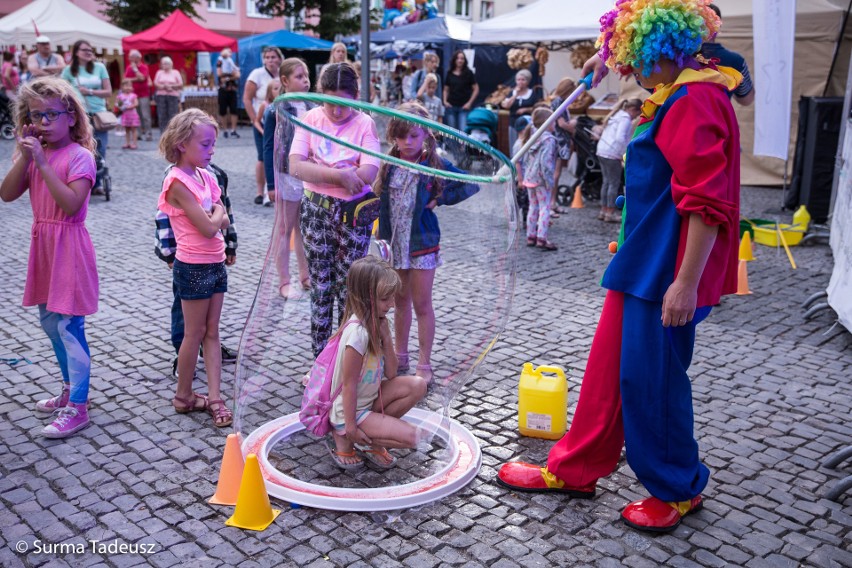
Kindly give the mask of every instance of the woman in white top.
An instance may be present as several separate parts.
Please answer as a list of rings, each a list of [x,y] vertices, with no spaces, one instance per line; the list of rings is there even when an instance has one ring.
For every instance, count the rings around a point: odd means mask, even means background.
[[[598,142],[596,152],[601,164],[601,171],[603,180],[601,194],[601,210],[597,219],[607,222],[620,222],[620,216],[616,213],[615,203],[621,184],[623,172],[623,157],[632,136],[633,128],[633,120],[641,114],[642,101],[638,99],[624,100],[617,108],[612,111],[604,123],[604,129]]]
[[[243,95],[243,103],[252,125],[256,122],[259,108],[265,100],[267,87],[272,80],[278,78],[280,66],[284,59],[281,51],[276,47],[268,46],[263,49],[262,54],[263,66],[255,69],[248,75]],[[264,203],[265,173],[263,159],[263,137],[259,130],[252,128],[257,154],[255,172],[257,191],[255,203],[259,205]]]

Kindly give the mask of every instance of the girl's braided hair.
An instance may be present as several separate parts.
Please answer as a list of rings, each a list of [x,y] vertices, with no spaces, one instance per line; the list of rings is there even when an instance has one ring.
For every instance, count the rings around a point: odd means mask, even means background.
[[[442,169],[443,163],[437,152],[437,140],[432,130],[414,123],[406,119],[393,117],[388,124],[386,134],[387,141],[392,145],[388,155],[399,158],[401,153],[394,140],[406,137],[412,128],[421,128],[425,134],[423,149],[419,162],[426,161],[429,166],[435,169]],[[399,110],[422,118],[429,119],[429,112],[421,103],[413,101],[398,106]],[[382,193],[391,163],[383,162],[380,168],[374,187],[374,191],[378,196]],[[442,189],[442,179],[434,177],[431,194],[433,199],[439,197]]]

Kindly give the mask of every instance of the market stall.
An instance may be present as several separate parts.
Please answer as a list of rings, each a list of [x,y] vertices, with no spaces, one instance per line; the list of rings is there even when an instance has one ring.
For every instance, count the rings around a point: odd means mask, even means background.
[[[18,10],[0,19],[0,45],[4,48],[24,46],[28,48],[34,47],[38,35],[50,36],[52,48],[68,51],[77,40],[86,40],[99,54],[108,55],[122,52],[122,40],[131,33],[104,21],[89,13],[67,0],[35,0]]]
[[[796,7],[793,90],[791,116],[790,157],[795,146],[799,97],[806,96],[840,95],[845,91],[843,83],[852,42],[852,21],[848,24],[844,33],[840,33],[840,24],[849,3],[844,0],[797,0]],[[565,49],[579,40],[594,40],[599,34],[599,17],[612,7],[612,0],[587,0],[564,11],[564,0],[538,0],[521,9],[474,25],[471,32],[471,44],[545,45],[550,48]],[[727,48],[740,53],[753,71],[757,92],[761,92],[759,71],[754,64],[754,39],[752,3],[739,0],[714,0],[722,11],[723,23],[718,39]],[[785,163],[773,158],[757,157],[752,154],[754,134],[754,107],[735,106],[741,129],[742,157],[742,183],[746,185],[782,185]],[[558,66],[552,56],[547,76],[555,80],[567,75],[578,79],[579,70],[567,65]],[[592,92],[596,97],[608,90],[615,91],[629,89],[636,93],[634,84],[609,78],[610,83],[604,90]],[[838,51],[837,65],[829,81],[829,74],[836,47]]]
[[[234,51],[238,49],[237,40],[206,29],[195,22],[179,10],[175,10],[170,16],[155,26],[124,38],[122,44],[125,54],[133,48],[141,52],[153,78],[159,67],[159,58],[168,54],[174,62],[174,68],[183,74],[186,84],[194,84],[196,80],[197,52],[218,52],[227,47]]]

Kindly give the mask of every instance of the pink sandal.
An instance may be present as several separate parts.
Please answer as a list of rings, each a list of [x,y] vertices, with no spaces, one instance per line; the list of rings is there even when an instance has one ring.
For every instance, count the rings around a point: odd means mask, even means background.
[[[180,414],[185,414],[197,411],[207,411],[209,406],[209,401],[207,397],[198,393],[192,392],[192,398],[190,399],[174,396],[172,404],[176,412]],[[176,402],[180,403],[180,406],[174,403]]]
[[[213,419],[214,425],[218,428],[226,427],[231,425],[233,420],[233,416],[223,400],[219,399],[210,400],[207,409]]]

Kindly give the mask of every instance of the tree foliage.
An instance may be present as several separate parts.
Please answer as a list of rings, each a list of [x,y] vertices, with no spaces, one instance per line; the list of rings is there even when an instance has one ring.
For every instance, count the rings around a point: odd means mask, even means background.
[[[360,13],[361,2],[357,0],[257,0],[257,7],[259,12],[274,16],[294,17],[296,21],[295,30],[314,30],[321,38],[331,40],[341,35],[350,35],[356,33],[360,30]],[[307,23],[302,19],[303,11],[311,11],[319,8],[321,17],[318,25],[312,25]]]
[[[99,12],[106,16],[114,25],[135,33],[151,27],[159,23],[175,10],[180,8],[187,16],[204,21],[196,11],[195,6],[198,0],[97,0],[105,8]]]

